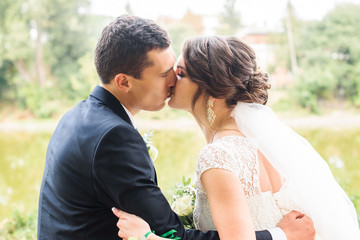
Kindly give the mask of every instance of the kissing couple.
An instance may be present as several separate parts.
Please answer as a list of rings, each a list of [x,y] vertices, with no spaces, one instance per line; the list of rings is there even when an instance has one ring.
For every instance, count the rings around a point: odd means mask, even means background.
[[[317,239],[321,240],[360,239],[360,233],[355,208],[345,193],[337,183],[325,162],[307,141],[281,122],[266,104],[268,97],[267,91],[270,87],[267,74],[259,70],[254,51],[245,43],[234,37],[207,36],[187,39],[177,62],[167,32],[153,21],[133,16],[122,15],[105,27],[98,41],[95,51],[95,65],[101,82],[90,94],[89,98],[81,102],[62,117],[49,143],[39,200],[38,239],[122,239],[162,239],[167,236],[174,239],[217,239],[300,240]],[[172,210],[157,184],[156,172],[145,143],[135,126],[133,116],[142,110],[155,111],[162,109],[169,98],[168,105],[173,108],[185,110],[191,113],[202,130],[207,143],[198,156],[196,167],[196,199],[194,213],[194,222],[197,230],[185,229],[179,217]]]

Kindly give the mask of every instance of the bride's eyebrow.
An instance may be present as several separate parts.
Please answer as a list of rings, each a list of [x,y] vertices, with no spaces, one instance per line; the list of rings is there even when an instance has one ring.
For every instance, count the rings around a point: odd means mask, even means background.
[[[185,71],[186,71],[185,67],[181,66],[182,65],[177,65],[177,68],[180,68],[184,70]]]

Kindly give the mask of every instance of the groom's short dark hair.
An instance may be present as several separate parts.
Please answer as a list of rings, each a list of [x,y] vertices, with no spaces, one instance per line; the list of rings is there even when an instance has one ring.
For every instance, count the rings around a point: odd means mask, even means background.
[[[108,25],[104,29],[98,41],[95,51],[95,65],[101,82],[105,84],[109,83],[117,74],[122,73],[127,74],[135,78],[139,79],[144,69],[152,64],[147,57],[148,52],[155,49],[164,49],[169,47],[171,42],[166,31],[152,20],[126,15],[121,15]]]

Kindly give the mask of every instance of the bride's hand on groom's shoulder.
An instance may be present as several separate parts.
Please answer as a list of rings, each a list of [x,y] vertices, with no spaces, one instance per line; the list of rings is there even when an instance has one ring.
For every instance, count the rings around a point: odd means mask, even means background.
[[[116,208],[112,208],[113,213],[119,218],[117,225],[118,229],[119,227],[118,236],[124,239],[128,239],[132,237],[136,237],[138,239],[142,238],[145,234],[151,231],[150,228],[149,224],[146,222],[141,218],[135,215],[127,213]]]
[[[283,217],[283,219],[279,222],[278,227],[280,227],[284,232],[287,238],[287,240],[314,240],[315,238],[316,233],[314,227],[313,222],[309,217],[304,214],[294,210],[289,213]]]

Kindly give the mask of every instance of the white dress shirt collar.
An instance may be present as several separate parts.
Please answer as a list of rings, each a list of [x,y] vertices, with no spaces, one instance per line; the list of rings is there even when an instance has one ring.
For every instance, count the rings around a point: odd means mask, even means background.
[[[135,129],[136,127],[135,123],[134,118],[128,109],[122,104],[121,104],[129,117],[129,118],[131,122],[134,127]]]

